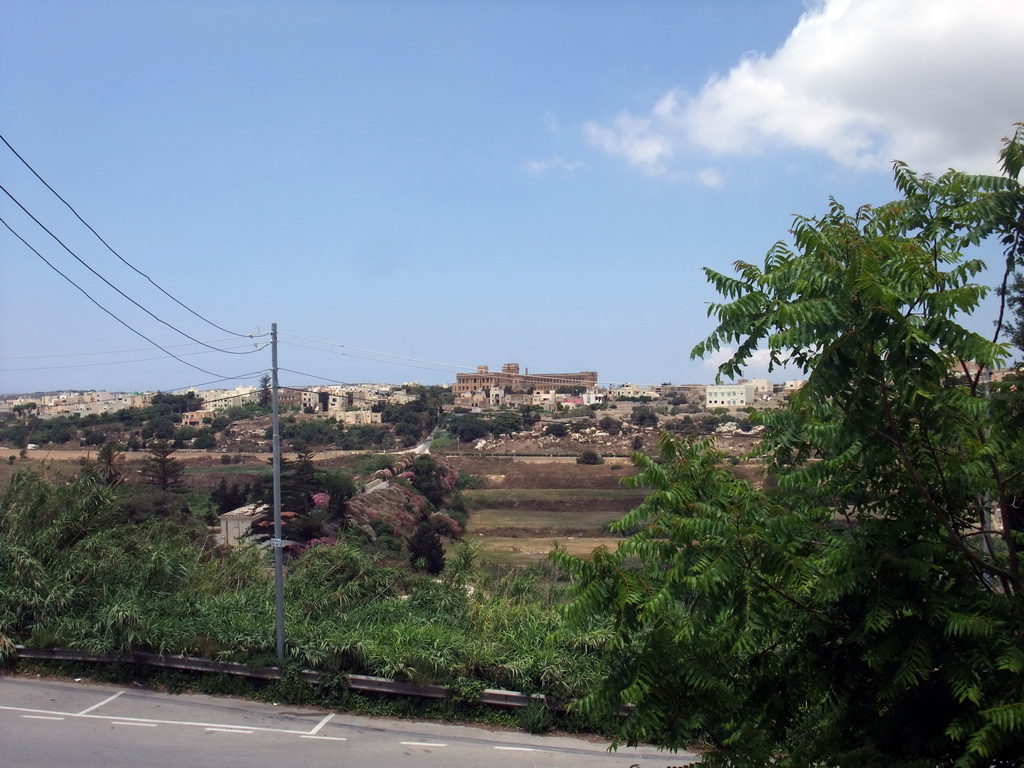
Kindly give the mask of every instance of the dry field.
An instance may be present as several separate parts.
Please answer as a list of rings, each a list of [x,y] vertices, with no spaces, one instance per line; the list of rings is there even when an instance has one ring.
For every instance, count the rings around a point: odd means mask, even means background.
[[[606,531],[608,524],[620,518],[643,499],[643,493],[625,488],[619,482],[636,470],[627,462],[598,465],[578,465],[573,461],[497,458],[462,458],[454,463],[484,482],[483,488],[464,492],[472,510],[465,537],[478,542],[482,559],[502,564],[527,565],[544,561],[556,545],[578,555],[588,555],[600,545],[615,549],[620,539]]]
[[[465,536],[479,543],[482,558],[496,563],[525,565],[544,561],[553,547],[560,546],[575,554],[588,555],[598,546],[616,547],[620,538],[607,532],[607,526],[639,504],[645,493],[623,487],[621,480],[637,471],[627,459],[608,458],[602,465],[578,465],[573,457],[524,457],[448,456],[448,460],[482,482],[481,487],[464,493],[472,511]],[[221,464],[221,454],[183,451],[177,454],[187,465],[187,485],[194,490],[212,491],[222,477],[242,485],[269,471],[266,454],[241,454],[239,464]],[[15,457],[14,465],[7,462],[7,456],[0,452],[0,487],[5,487],[12,473],[23,466],[43,466],[50,472],[67,476],[79,473],[82,460],[96,455],[85,450],[32,451],[23,459]],[[314,457],[322,466],[339,467],[354,464],[355,456],[330,451]],[[732,470],[755,483],[760,472],[758,464],[743,462]],[[735,440],[719,446],[724,452],[740,456],[750,448],[748,440]],[[140,452],[126,454],[129,482],[135,481],[138,464],[147,454]]]

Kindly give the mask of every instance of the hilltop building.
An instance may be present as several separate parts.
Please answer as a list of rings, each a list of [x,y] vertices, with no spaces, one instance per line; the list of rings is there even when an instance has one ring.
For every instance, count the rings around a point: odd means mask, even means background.
[[[598,376],[596,372],[530,374],[527,370],[521,373],[519,363],[505,363],[500,372],[491,372],[488,365],[480,365],[475,373],[457,373],[453,393],[456,404],[469,407],[513,405],[518,404],[538,404],[537,400],[553,402],[553,396],[559,387],[574,386],[589,389],[597,388]]]

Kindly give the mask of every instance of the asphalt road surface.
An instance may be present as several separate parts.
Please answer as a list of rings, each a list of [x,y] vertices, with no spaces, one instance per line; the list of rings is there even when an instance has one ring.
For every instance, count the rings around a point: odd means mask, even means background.
[[[78,682],[18,677],[0,677],[0,768],[292,768],[296,766],[344,766],[348,768],[397,768],[401,766],[460,768],[574,768],[578,766],[601,768],[662,768],[692,764],[696,755],[660,753],[653,749],[607,751],[605,744],[575,738],[534,736],[517,732],[337,714],[326,711],[191,694],[172,695],[135,687],[114,687]]]

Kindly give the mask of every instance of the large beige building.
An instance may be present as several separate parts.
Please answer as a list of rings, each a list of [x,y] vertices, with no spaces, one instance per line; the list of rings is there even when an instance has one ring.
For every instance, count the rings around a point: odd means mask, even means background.
[[[597,386],[598,376],[596,372],[530,374],[528,370],[521,373],[519,363],[507,363],[502,366],[501,372],[491,372],[486,365],[478,366],[476,373],[457,373],[453,391],[456,402],[484,401],[494,405],[495,395],[502,394],[527,393],[542,390],[553,390],[565,386],[581,386],[589,389]]]

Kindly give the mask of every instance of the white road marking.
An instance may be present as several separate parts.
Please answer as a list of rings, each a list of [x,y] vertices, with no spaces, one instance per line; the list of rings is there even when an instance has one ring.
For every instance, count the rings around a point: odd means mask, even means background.
[[[497,750],[518,751],[542,751],[533,748],[517,747],[501,746],[497,746],[493,748]]]
[[[408,746],[436,747],[445,747],[448,745],[444,743],[436,743],[414,742],[400,742],[400,744]]]
[[[303,735],[299,737],[302,738],[321,740],[347,741],[347,738],[341,737],[322,736],[312,735]]]
[[[33,715],[22,715],[23,718],[30,719],[36,719],[56,721],[61,721],[65,719],[64,717],[55,716]]]
[[[79,717],[85,715],[116,699],[125,693],[127,691],[120,691],[115,694],[92,706],[78,713]]]
[[[333,713],[326,716],[311,730],[309,735],[315,735],[334,717]]]
[[[232,733],[245,734],[252,734],[253,730],[245,730],[237,728],[225,727],[206,727],[205,730],[212,732]]]
[[[138,727],[157,727],[157,723],[137,722],[115,721],[111,725],[131,726]]]
[[[239,731],[239,727],[228,724],[190,721],[179,721],[148,718],[116,717],[90,714],[86,715],[37,709],[15,707],[0,705],[0,711],[31,712],[39,713],[43,715],[58,715],[76,718],[91,719],[111,721],[153,724],[158,725],[189,726],[219,728],[226,728]],[[253,726],[245,726],[245,728],[256,731],[297,735],[309,735],[309,730],[299,730]]]

